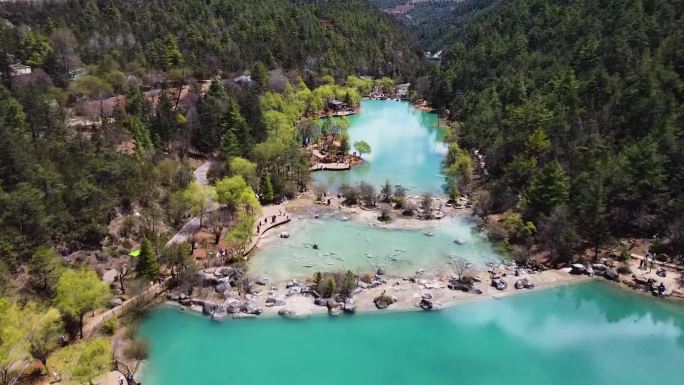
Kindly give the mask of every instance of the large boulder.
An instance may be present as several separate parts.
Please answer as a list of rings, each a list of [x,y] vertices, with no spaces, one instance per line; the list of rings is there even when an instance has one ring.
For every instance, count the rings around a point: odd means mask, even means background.
[[[204,302],[202,306],[203,308],[203,314],[210,315],[216,310],[217,306],[216,304],[209,302]]]
[[[381,267],[380,266],[377,270],[376,274],[379,275],[385,275],[386,273],[385,269]]]
[[[346,298],[343,305],[343,311],[346,313],[355,313],[356,309],[356,305],[354,299],[352,298]]]
[[[498,278],[493,278],[491,281],[491,286],[501,291],[505,290],[507,288],[507,284],[502,278],[496,277]]]
[[[302,289],[300,286],[293,286],[289,288],[287,294],[285,295],[290,296],[297,295],[301,293]]]
[[[420,306],[423,310],[428,311],[433,309],[433,304],[432,299],[427,297],[428,296],[423,296],[420,302]]]
[[[584,265],[580,264],[572,264],[571,267],[570,274],[578,275],[582,275],[587,273],[587,269]]]
[[[266,299],[265,305],[268,307],[278,306],[282,306],[285,305],[285,299],[274,296],[271,296]]]
[[[230,286],[231,285],[226,282],[221,282],[214,287],[214,288],[217,293],[222,294],[229,290]]]
[[[381,296],[375,297],[373,301],[377,309],[385,309],[393,303],[395,302],[394,298],[384,294],[382,294]]]
[[[315,305],[320,306],[328,306],[328,299],[320,297],[316,298],[315,297],[314,303]]]
[[[605,270],[604,275],[605,278],[612,281],[616,281],[619,279],[619,275],[616,270],[611,268],[612,269],[609,269]]]
[[[523,278],[516,281],[514,285],[516,289],[529,289],[534,288],[534,284],[528,279],[527,278]]]
[[[254,302],[247,302],[242,306],[241,311],[244,313],[248,314],[259,315],[262,313],[262,309],[257,306]]]
[[[122,299],[118,297],[113,297],[109,302],[109,307],[112,308],[119,306],[123,304],[123,300]]]
[[[217,305],[214,310],[211,314],[211,318],[214,320],[223,320],[223,319],[227,318],[228,314],[226,307],[222,305]]]

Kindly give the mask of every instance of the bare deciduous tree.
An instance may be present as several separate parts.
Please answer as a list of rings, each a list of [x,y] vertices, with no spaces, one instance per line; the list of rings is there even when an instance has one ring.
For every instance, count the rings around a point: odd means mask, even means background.
[[[51,41],[54,52],[61,69],[64,75],[68,76],[69,72],[81,63],[79,56],[76,50],[78,43],[74,35],[70,29],[66,28],[57,28],[51,35]]]
[[[210,232],[214,238],[214,243],[218,244],[222,233],[226,225],[226,219],[224,214],[220,210],[216,210],[211,212],[207,221],[207,227]]]
[[[454,261],[453,264],[455,272],[459,281],[461,281],[468,276],[469,271],[471,266],[471,264],[467,259],[460,257]]]

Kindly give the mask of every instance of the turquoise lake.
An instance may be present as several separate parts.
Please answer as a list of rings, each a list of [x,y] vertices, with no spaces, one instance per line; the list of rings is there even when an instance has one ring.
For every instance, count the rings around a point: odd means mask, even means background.
[[[317,271],[349,270],[362,272],[373,272],[379,267],[383,267],[387,272],[402,275],[412,273],[420,269],[431,269],[448,268],[448,263],[461,256],[482,268],[486,262],[503,259],[500,255],[493,251],[490,243],[475,231],[473,223],[466,218],[456,218],[449,222],[417,230],[400,230],[376,228],[353,221],[344,221],[333,218],[317,219],[296,219],[278,230],[282,231],[286,230],[291,234],[289,239],[278,239],[271,243],[267,242],[263,245],[250,257],[249,270],[252,276],[266,276],[271,279],[283,280],[296,276],[311,275]],[[274,232],[268,237],[276,238],[278,233]],[[454,240],[460,240],[464,244],[456,244]],[[312,247],[314,243],[319,245],[317,250]]]
[[[141,334],[151,341],[150,359],[143,382],[147,385],[192,385],[347,384],[399,385],[403,384],[536,385],[547,384],[566,385],[646,385],[681,384],[684,379],[684,311],[682,307],[653,300],[597,282],[515,295],[498,300],[488,299],[432,313],[375,313],[336,318],[324,316],[303,320],[268,319],[213,322],[207,318],[162,306],[145,318],[141,326]]]
[[[351,144],[360,139],[368,142],[372,149],[371,154],[364,155],[365,163],[346,171],[323,171],[311,173],[314,183],[326,186],[333,192],[342,183],[354,184],[363,181],[379,186],[388,180],[393,184],[401,184],[413,194],[428,192],[439,194],[443,193],[444,178],[442,174],[442,161],[447,152],[447,147],[442,141],[443,131],[437,127],[438,119],[436,114],[419,111],[407,102],[372,100],[362,100],[360,113],[351,117],[349,133]]]

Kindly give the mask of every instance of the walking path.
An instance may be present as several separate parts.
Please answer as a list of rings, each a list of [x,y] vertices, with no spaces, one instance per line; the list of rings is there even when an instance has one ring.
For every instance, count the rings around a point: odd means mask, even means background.
[[[345,163],[318,163],[310,167],[310,171],[319,171],[326,170],[335,171],[348,170],[352,167],[349,163],[343,162]]]
[[[263,216],[259,220],[254,230],[255,235],[252,239],[250,243],[245,249],[244,256],[246,256],[255,248],[263,234],[267,232],[267,231],[290,221],[291,219],[283,208],[283,205],[276,205],[272,206],[267,206],[263,208]]]
[[[113,317],[119,317],[137,303],[156,297],[164,290],[164,285],[158,283],[152,285],[141,293],[127,300],[120,305],[105,311],[92,317],[88,318],[84,320],[83,333],[83,339],[87,338],[94,332],[98,330],[102,327],[105,321]]]
[[[190,219],[167,243],[166,246],[183,243],[189,240],[192,236],[200,227],[200,216],[197,216]],[[203,187],[208,185],[208,180],[207,175],[211,165],[211,161],[207,161],[195,170],[193,174],[195,179],[200,186]],[[218,204],[215,204],[206,211],[205,216],[219,206]]]

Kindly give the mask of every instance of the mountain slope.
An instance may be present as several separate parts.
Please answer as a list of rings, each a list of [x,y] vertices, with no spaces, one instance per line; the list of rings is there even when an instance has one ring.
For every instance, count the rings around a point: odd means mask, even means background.
[[[469,149],[479,149],[484,153],[489,176],[487,183],[497,211],[514,210],[541,226],[550,218],[563,219],[566,239],[597,243],[612,235],[660,236],[670,240],[684,240],[684,122],[682,101],[684,94],[684,36],[681,0],[583,0],[570,2],[554,0],[510,0],[466,18],[454,27],[445,59],[435,71],[431,99],[460,123],[460,144]]]
[[[59,27],[67,27],[73,30],[79,45],[78,52],[85,63],[93,63],[109,55],[123,64],[130,64],[143,68],[167,70],[183,66],[198,74],[207,75],[223,70],[235,71],[250,68],[255,61],[260,61],[271,67],[319,69],[326,68],[342,71],[384,74],[408,68],[416,60],[406,36],[391,19],[363,0],[340,1],[326,0],[293,0],[276,2],[265,0],[155,0],[145,1],[65,0],[40,3],[26,2],[13,2],[0,4],[0,16],[16,26],[28,26],[44,40]]]

